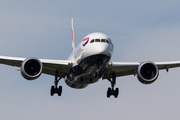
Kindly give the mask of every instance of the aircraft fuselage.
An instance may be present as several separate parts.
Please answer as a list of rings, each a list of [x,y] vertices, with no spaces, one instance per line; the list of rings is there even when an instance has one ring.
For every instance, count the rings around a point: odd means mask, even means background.
[[[94,33],[87,35],[76,48],[72,53],[68,59],[72,61],[73,65],[68,74],[65,78],[65,81],[67,85],[73,88],[83,88],[87,86],[89,84],[91,84],[98,81],[103,75],[106,71],[106,67],[112,56],[113,52],[113,45],[109,37],[106,35],[102,33]]]

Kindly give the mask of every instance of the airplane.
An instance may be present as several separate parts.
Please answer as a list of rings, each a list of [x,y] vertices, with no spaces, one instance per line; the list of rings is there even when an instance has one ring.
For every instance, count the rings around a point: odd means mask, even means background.
[[[16,57],[0,56],[0,63],[3,64],[18,67],[20,67],[20,70],[23,77],[28,80],[34,80],[38,78],[42,73],[45,74],[51,75],[55,77],[54,84],[50,90],[50,95],[58,94],[58,96],[62,96],[62,86],[58,86],[59,81],[63,78],[68,86],[72,88],[78,89],[82,89],[86,87],[90,84],[95,83],[101,79],[106,79],[110,82],[111,86],[107,91],[107,97],[108,99],[111,95],[117,98],[119,94],[119,88],[115,88],[116,82],[116,78],[129,75],[137,75],[137,79],[143,84],[150,84],[156,81],[159,75],[159,71],[164,69],[168,72],[169,68],[180,67],[180,61],[162,62],[154,62],[150,61],[138,62],[112,62],[110,61],[113,54],[114,46],[111,39],[105,34],[98,32],[92,33],[84,37],[80,43],[76,46],[74,31],[74,23],[72,18],[72,49],[73,49],[71,54],[67,60],[58,60],[44,59],[40,59],[33,57],[26,58]]]

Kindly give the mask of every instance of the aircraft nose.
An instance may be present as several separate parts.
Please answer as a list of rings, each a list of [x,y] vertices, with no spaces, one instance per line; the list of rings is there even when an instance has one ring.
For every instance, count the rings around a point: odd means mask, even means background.
[[[95,53],[98,54],[107,54],[105,55],[109,54],[110,50],[109,45],[107,44],[98,44],[95,49]]]

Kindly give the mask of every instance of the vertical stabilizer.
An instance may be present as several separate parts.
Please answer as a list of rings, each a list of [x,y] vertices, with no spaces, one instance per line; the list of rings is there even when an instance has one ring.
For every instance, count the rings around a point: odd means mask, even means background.
[[[74,51],[76,47],[75,38],[74,32],[74,28],[73,17],[72,20],[72,45],[73,51]]]

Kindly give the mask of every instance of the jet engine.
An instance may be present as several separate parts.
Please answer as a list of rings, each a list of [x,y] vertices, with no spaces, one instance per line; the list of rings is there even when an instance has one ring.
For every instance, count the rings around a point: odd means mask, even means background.
[[[28,80],[33,80],[37,78],[41,75],[43,66],[40,60],[36,58],[29,58],[25,59],[22,63],[21,68],[21,73],[24,78]]]
[[[138,67],[137,72],[137,77],[140,82],[144,84],[150,84],[152,83],[157,79],[159,74],[159,70],[156,64],[152,62],[145,62],[141,63]]]

